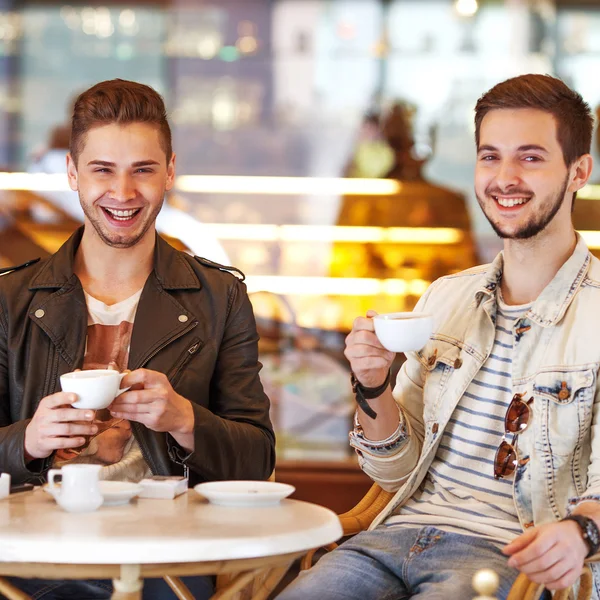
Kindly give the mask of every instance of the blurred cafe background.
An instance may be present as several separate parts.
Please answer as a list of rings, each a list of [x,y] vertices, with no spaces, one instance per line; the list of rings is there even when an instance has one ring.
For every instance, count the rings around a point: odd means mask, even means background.
[[[191,0],[79,2],[0,0],[0,267],[53,253],[82,221],[82,213],[64,175],[70,111],[74,96],[97,81],[119,77],[149,84],[165,96],[173,129],[179,177],[158,224],[161,232],[177,247],[244,270],[261,335],[262,379],[272,401],[272,417],[278,437],[277,478],[297,485],[298,496],[343,510],[351,507],[368,486],[347,445],[354,404],[342,345],[355,317],[372,308],[380,312],[410,310],[433,279],[491,259],[501,246],[479,212],[472,188],[474,159],[473,110],[477,97],[498,81],[525,72],[551,73],[577,89],[595,110],[600,103],[600,0]],[[600,253],[600,173],[596,167],[591,184],[578,195],[574,218],[593,251]]]

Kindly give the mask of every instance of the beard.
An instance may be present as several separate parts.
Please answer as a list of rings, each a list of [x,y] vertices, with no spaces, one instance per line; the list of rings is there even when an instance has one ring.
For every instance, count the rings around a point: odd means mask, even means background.
[[[94,204],[88,204],[79,192],[79,198],[81,206],[85,215],[102,241],[110,247],[117,248],[129,248],[138,244],[148,231],[154,224],[164,202],[164,193],[163,200],[146,216],[142,222],[137,224],[135,232],[125,233],[120,233],[116,231],[110,230],[109,225],[99,213],[93,211]],[[99,206],[98,210],[103,211]]]
[[[541,212],[534,214],[519,229],[511,233],[508,233],[502,229],[500,224],[494,222],[486,210],[484,200],[476,193],[477,200],[485,216],[493,229],[498,236],[503,239],[515,239],[524,240],[532,238],[536,236],[544,230],[552,221],[563,204],[569,181],[568,175],[567,175],[559,191],[547,197],[546,201],[542,203]],[[501,193],[499,189],[488,188],[485,192],[485,196],[490,197],[496,193]],[[516,194],[522,193],[525,196],[533,196],[529,191],[516,189],[511,193]]]

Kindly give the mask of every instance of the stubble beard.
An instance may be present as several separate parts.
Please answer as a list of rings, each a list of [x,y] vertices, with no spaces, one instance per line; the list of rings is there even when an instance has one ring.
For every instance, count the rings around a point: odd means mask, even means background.
[[[103,228],[107,226],[102,221],[103,217],[93,213],[92,210],[79,193],[79,198],[81,206],[86,217],[93,226],[95,231],[102,241],[109,247],[123,249],[130,248],[138,244],[143,238],[151,227],[155,222],[164,202],[164,193],[163,196],[163,201],[148,215],[143,223],[139,233],[132,236],[122,235],[113,232],[109,233]],[[104,209],[98,207],[101,211]]]
[[[477,200],[486,218],[497,235],[502,239],[509,239],[524,240],[533,238],[543,231],[552,221],[560,209],[564,202],[569,180],[569,176],[567,175],[559,192],[554,195],[550,204],[546,203],[547,209],[539,215],[534,215],[519,229],[515,232],[511,233],[502,230],[500,226],[492,220],[485,209],[485,204],[481,197],[476,193]],[[490,195],[487,191],[485,195]],[[496,202],[492,198],[491,202]]]

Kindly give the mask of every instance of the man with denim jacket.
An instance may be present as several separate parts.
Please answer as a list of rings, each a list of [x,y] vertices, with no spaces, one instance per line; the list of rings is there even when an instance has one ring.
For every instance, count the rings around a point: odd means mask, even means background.
[[[505,598],[519,571],[551,590],[566,588],[577,580],[586,557],[597,551],[600,516],[600,398],[597,375],[600,364],[600,264],[572,227],[571,212],[576,192],[586,184],[592,169],[590,150],[593,122],[588,105],[561,81],[542,75],[523,75],[498,84],[478,100],[475,119],[477,154],[475,189],[479,204],[497,234],[504,240],[504,250],[492,263],[435,281],[415,308],[434,317],[434,331],[423,350],[409,353],[393,389],[387,383],[394,354],[384,349],[373,332],[372,312],[357,320],[347,340],[346,356],[368,405],[358,409],[350,439],[364,471],[394,496],[370,528],[323,558],[279,597],[283,600],[306,598],[367,600],[416,598],[462,600],[472,597],[471,577],[479,568],[493,568],[501,578],[497,598]],[[594,599],[600,598],[600,572],[594,564]]]

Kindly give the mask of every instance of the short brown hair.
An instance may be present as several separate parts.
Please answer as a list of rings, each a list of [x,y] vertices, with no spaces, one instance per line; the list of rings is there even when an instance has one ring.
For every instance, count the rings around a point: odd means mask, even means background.
[[[162,147],[165,152],[168,164],[172,155],[172,139],[164,102],[161,96],[152,88],[146,85],[135,82],[118,79],[98,83],[80,95],[75,102],[73,110],[70,144],[70,151],[76,165],[85,143],[85,135],[93,128],[114,123],[124,125],[138,122],[152,124],[158,128]]]
[[[579,157],[590,152],[594,122],[590,106],[585,102],[580,94],[571,89],[561,80],[548,75],[527,74],[503,81],[492,88],[478,100],[475,110],[475,134],[477,149],[480,143],[480,129],[483,119],[489,111],[497,109],[510,109],[529,108],[541,110],[552,114],[557,124],[557,139],[562,151],[565,164],[568,167]]]

